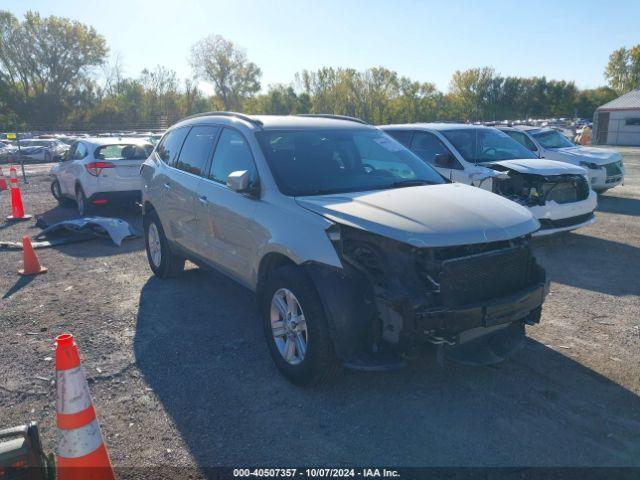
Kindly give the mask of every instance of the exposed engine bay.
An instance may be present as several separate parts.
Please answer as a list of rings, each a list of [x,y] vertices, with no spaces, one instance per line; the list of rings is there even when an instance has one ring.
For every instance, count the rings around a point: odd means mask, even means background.
[[[371,307],[371,314],[377,318],[374,340],[391,345],[405,346],[417,340],[454,345],[461,343],[461,333],[475,328],[484,329],[520,322],[535,323],[539,322],[539,307],[544,296],[541,289],[545,281],[544,272],[536,263],[526,238],[520,237],[512,240],[460,246],[431,248],[417,247],[352,228],[342,227],[341,252],[343,261],[362,275],[369,287],[363,303]],[[537,288],[537,294],[530,299],[526,298],[521,293]],[[517,302],[506,302],[512,295],[521,295]]]
[[[492,179],[492,191],[522,205],[529,207],[543,205],[550,201],[560,204],[574,203],[588,198],[590,189],[587,179],[582,175],[578,174],[542,175],[518,172],[502,165],[491,165],[494,170],[507,173],[507,178],[497,177]]]

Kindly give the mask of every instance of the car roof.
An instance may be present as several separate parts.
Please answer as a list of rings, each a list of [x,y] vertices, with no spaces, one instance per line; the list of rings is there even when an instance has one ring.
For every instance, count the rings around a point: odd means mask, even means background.
[[[81,141],[85,143],[89,143],[96,146],[113,145],[123,144],[140,145],[152,145],[145,138],[125,137],[88,137],[79,139]]]
[[[416,130],[425,129],[435,130],[439,131],[457,129],[455,130],[466,129],[491,129],[495,127],[471,124],[457,123],[412,123],[410,124],[379,125],[378,128],[385,130],[402,130],[411,129]]]
[[[213,119],[217,124],[226,125],[242,124],[256,130],[285,129],[371,129],[376,128],[355,118],[335,116],[274,115],[252,115],[236,114],[224,112],[202,113],[192,117],[188,117],[177,123],[173,127],[211,123]]]

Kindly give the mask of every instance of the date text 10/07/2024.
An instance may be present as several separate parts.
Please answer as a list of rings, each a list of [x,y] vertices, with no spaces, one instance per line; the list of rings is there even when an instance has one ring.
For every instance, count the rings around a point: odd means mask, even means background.
[[[262,477],[269,478],[278,477],[291,478],[296,477],[319,478],[393,478],[401,476],[396,470],[383,468],[363,468],[359,469],[347,468],[308,468],[304,469],[286,468],[268,468],[246,469],[233,469],[233,477]]]

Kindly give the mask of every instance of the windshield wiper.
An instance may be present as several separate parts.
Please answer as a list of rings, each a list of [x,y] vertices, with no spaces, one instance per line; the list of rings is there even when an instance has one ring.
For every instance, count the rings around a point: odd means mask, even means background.
[[[409,179],[407,180],[403,180],[395,182],[383,188],[397,188],[417,186],[426,185],[434,185],[439,183],[437,182],[427,180]]]

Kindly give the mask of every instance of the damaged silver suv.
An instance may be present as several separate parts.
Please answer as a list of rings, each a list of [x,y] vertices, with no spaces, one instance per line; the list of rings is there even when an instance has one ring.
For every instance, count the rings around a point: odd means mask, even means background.
[[[299,385],[327,380],[344,365],[358,369],[384,369],[400,364],[403,353],[428,343],[454,357],[490,362],[505,358],[524,338],[524,325],[538,323],[547,287],[544,271],[537,265],[527,242],[540,225],[526,208],[490,192],[449,181],[391,137],[355,118],[322,115],[296,116],[254,116],[215,112],[191,116],[170,128],[142,167],[144,229],[148,259],[153,273],[162,278],[176,275],[183,269],[185,260],[216,268],[257,293],[266,338],[273,360],[285,377]]]

